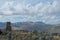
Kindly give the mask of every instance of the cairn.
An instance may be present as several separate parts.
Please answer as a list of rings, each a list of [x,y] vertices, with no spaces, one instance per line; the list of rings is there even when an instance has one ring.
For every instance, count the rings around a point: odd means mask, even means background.
[[[7,40],[12,40],[12,32],[11,23],[9,22],[6,23],[6,28],[7,36]]]
[[[6,24],[6,31],[12,31],[11,24],[12,23],[8,22]]]

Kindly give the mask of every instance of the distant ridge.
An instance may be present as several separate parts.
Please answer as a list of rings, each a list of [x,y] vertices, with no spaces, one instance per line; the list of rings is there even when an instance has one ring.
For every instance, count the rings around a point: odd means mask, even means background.
[[[12,28],[15,30],[47,30],[53,32],[59,32],[60,30],[60,25],[54,25],[46,24],[42,22],[18,22],[14,23],[11,23]],[[0,28],[4,28],[6,24],[5,22],[0,22]]]

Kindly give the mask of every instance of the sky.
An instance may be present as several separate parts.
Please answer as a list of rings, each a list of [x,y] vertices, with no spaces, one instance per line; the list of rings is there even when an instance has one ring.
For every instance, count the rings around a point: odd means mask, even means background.
[[[41,22],[39,21],[49,24],[60,24],[60,0],[0,0],[0,22],[8,22],[6,21],[15,22],[32,22],[30,21],[35,22]]]

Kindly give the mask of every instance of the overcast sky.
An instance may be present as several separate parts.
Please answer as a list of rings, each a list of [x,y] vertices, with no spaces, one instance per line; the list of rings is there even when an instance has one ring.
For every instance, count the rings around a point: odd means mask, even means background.
[[[15,22],[27,22],[31,21],[34,22],[41,21],[48,24],[60,24],[60,0],[0,0],[0,22],[4,22],[8,21]]]

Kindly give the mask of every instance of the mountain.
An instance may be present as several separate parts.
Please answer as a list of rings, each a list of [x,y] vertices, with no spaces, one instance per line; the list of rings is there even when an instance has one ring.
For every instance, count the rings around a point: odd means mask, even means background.
[[[0,22],[0,28],[4,28],[6,24],[5,22]]]
[[[60,33],[60,25],[55,25],[51,27],[50,30],[52,32],[56,33]]]
[[[48,29],[48,27],[52,26],[47,24],[46,24],[42,22],[17,22],[15,23],[11,23],[11,26],[16,29],[17,28],[21,30],[44,30]],[[4,23],[0,22],[0,27],[5,27],[6,23]]]
[[[42,22],[17,22],[15,23],[11,23],[12,28],[15,30],[17,29],[18,30],[47,30],[53,32],[57,32],[58,31],[59,33],[60,29],[60,26],[58,25],[54,25],[46,24]],[[6,23],[4,23],[0,22],[0,28],[1,28],[5,27]]]

